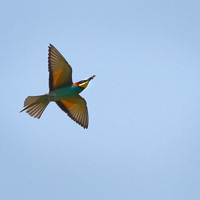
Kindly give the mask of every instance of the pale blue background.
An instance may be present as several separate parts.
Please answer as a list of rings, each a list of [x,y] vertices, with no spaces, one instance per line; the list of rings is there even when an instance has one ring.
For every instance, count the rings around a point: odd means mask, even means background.
[[[69,0],[65,1],[43,1],[39,0],[23,1],[10,0],[0,2],[0,92],[1,96],[0,133],[0,200],[53,200],[57,199],[84,200],[200,200],[200,0],[195,0],[159,0],[80,1]],[[27,113],[19,113],[23,106],[24,99],[29,95],[38,95],[48,92],[48,77],[47,52],[49,43],[55,45],[73,67],[73,79],[75,83],[96,73],[96,77],[82,94],[88,104],[90,120],[89,129],[85,130],[74,122],[53,103],[48,106],[40,120],[32,118]]]

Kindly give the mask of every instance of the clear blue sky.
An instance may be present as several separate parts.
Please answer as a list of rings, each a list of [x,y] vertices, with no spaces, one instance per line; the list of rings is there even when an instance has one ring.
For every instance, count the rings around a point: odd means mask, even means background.
[[[0,2],[0,52],[0,91],[1,95],[0,134],[0,199],[5,200],[65,200],[169,200],[200,200],[200,1],[159,0],[80,1],[58,1],[20,1],[12,0]],[[27,113],[19,113],[23,106],[24,99],[29,95],[39,95],[48,92],[48,77],[47,52],[49,43],[53,44],[64,56],[73,68],[73,78],[74,82],[85,79],[96,73],[96,77],[81,95],[87,100],[90,120],[88,130],[84,130],[73,121],[53,102],[48,106],[40,120],[32,118]]]

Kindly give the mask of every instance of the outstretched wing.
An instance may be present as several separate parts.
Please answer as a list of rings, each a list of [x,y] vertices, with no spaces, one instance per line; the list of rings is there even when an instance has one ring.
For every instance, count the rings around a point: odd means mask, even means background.
[[[83,98],[79,95],[75,96],[75,97],[62,100],[56,102],[59,107],[65,112],[69,115],[68,116],[84,128],[88,128],[88,114],[87,105],[85,99]]]
[[[50,44],[49,47],[49,54],[48,58],[49,70],[49,90],[51,91],[58,88],[66,86],[70,86],[68,85],[72,84],[72,69],[71,67],[65,59],[60,53],[54,46]]]

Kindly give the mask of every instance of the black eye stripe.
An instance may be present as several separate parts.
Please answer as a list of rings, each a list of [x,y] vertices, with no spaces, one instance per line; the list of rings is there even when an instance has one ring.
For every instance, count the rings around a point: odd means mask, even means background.
[[[82,80],[84,81],[79,81],[77,84],[79,85],[86,82],[86,80]]]

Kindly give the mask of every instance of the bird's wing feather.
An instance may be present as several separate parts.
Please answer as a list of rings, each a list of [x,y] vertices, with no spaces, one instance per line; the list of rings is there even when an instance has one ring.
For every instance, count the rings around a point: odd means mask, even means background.
[[[79,95],[75,96],[75,97],[62,100],[56,102],[59,107],[65,112],[69,115],[68,116],[84,128],[88,128],[88,114],[87,105],[85,99],[83,98]]]
[[[49,70],[49,87],[50,91],[51,91],[58,88],[68,86],[71,84],[72,84],[72,69],[71,67],[65,59],[60,53],[54,46],[50,44],[49,47],[49,54],[48,58]]]

